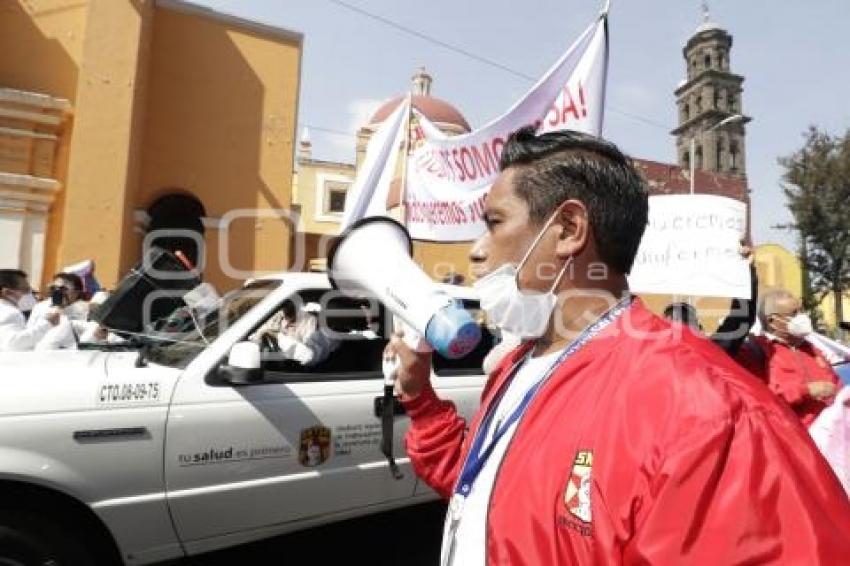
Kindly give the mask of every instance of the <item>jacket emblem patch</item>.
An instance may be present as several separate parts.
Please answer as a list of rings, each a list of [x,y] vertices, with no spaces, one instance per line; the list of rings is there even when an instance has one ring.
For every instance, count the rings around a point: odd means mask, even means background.
[[[593,453],[589,450],[580,450],[576,454],[564,495],[564,504],[568,512],[585,523],[591,523],[591,476]]]

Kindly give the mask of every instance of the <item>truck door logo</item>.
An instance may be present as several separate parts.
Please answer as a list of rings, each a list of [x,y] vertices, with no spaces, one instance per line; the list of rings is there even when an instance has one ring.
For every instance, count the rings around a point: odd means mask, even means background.
[[[304,466],[311,467],[317,467],[326,461],[330,457],[331,439],[331,430],[323,426],[314,426],[302,430],[300,436],[299,462]]]

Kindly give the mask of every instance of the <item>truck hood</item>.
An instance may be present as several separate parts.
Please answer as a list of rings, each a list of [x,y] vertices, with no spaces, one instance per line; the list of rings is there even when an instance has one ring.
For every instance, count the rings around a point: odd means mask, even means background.
[[[155,405],[165,402],[171,389],[170,383],[176,370],[153,365],[143,368],[135,368],[136,352],[113,352],[65,350],[54,351],[0,353],[0,417],[33,413],[46,413],[89,410],[121,406]],[[168,387],[163,381],[169,381]]]

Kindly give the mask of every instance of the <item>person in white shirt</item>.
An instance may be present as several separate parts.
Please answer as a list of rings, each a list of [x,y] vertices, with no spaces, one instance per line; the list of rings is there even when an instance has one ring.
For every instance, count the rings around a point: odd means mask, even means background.
[[[320,304],[311,302],[303,306],[298,314],[295,303],[287,300],[281,309],[253,335],[251,339],[261,342],[264,335],[273,338],[273,350],[285,359],[293,360],[306,367],[314,366],[326,360],[332,352],[339,347],[340,342],[321,329],[318,323],[318,314],[321,310]]]
[[[326,360],[332,352],[339,348],[339,341],[332,338],[318,326],[318,314],[322,308],[316,303],[307,303],[302,310],[301,317],[296,317],[293,306],[290,310],[284,305],[284,316],[281,327],[276,338],[280,350],[288,359],[292,359],[306,367],[314,366]]]
[[[102,307],[109,297],[110,293],[104,290],[98,290],[90,299],[88,305],[88,315],[86,324],[79,335],[80,343],[97,342],[103,342],[118,343],[126,341],[121,337],[111,332],[105,327],[92,318],[98,309]]]
[[[49,287],[49,298],[40,302],[34,307],[27,323],[28,327],[33,327],[41,322],[45,315],[55,309],[61,310],[61,314],[58,324],[47,333],[35,346],[35,350],[75,349],[80,335],[86,331],[89,309],[88,301],[83,300],[83,283],[80,277],[72,273],[58,273],[54,277]]]
[[[33,350],[43,337],[53,328],[57,326],[60,320],[60,313],[56,310],[49,310],[41,318],[29,326],[23,313],[30,311],[36,306],[37,302],[33,294],[25,272],[15,269],[1,269],[0,274],[0,352]]]

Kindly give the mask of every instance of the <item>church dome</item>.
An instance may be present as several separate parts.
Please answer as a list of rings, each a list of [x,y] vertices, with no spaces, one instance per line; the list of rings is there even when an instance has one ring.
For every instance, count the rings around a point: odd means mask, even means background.
[[[433,79],[424,68],[420,68],[412,78],[412,105],[427,118],[439,126],[447,127],[460,133],[470,132],[472,128],[459,110],[449,102],[430,95],[431,84]],[[403,101],[406,96],[397,96],[383,103],[369,120],[369,125],[374,126],[381,123],[391,115]]]
[[[456,126],[466,132],[471,131],[471,127],[458,109],[451,104],[441,99],[425,95],[413,95],[412,100],[412,105],[435,124]],[[383,103],[373,115],[369,121],[370,126],[379,124],[389,117],[403,101],[406,96],[398,96]]]
[[[711,18],[707,3],[703,3],[702,8],[702,20],[696,29],[693,35],[697,35],[704,32],[719,30],[723,31],[721,27]]]
[[[702,21],[696,29],[694,35],[709,31],[720,30],[722,29],[717,23],[711,20],[706,21]]]

